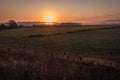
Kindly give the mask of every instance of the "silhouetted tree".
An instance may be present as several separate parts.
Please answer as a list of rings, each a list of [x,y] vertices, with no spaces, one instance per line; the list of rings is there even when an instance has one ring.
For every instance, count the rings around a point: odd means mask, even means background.
[[[0,30],[5,28],[5,24],[1,24],[0,26]]]
[[[23,25],[19,25],[19,27],[23,27]]]
[[[9,23],[10,27],[15,28],[13,27],[17,27],[17,23],[13,20],[10,20]]]

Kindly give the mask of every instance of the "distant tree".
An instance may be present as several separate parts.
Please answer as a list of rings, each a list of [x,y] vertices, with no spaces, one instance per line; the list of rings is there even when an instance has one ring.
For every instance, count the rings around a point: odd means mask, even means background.
[[[23,27],[23,25],[19,25],[19,27]]]
[[[0,30],[3,29],[5,29],[5,24],[1,24],[0,26]]]
[[[16,22],[14,20],[10,20],[9,22],[9,26],[13,28],[18,26]]]

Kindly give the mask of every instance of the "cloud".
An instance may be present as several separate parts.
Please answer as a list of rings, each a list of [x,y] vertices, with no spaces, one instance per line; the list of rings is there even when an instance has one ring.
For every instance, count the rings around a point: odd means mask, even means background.
[[[120,24],[120,18],[116,19],[110,19],[102,21],[101,22],[101,23],[108,24]]]
[[[120,19],[108,19],[110,20],[105,20],[105,22],[120,22]]]
[[[120,24],[120,13],[115,13],[117,14],[106,14],[99,16],[92,17],[88,18],[89,21],[94,22],[100,24]]]

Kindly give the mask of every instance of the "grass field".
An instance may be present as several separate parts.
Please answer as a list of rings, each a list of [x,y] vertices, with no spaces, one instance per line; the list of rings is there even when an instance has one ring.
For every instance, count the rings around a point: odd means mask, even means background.
[[[27,48],[31,47],[35,49],[38,48],[50,46],[50,48],[56,49],[54,48],[61,49],[59,50],[70,52],[68,51],[79,52],[83,51],[83,53],[90,54],[88,53],[92,54],[97,52],[98,53],[114,53],[116,55],[118,52],[119,54],[120,46],[120,42],[119,44],[120,38],[119,39],[120,32],[120,28],[111,29],[99,30],[95,30],[93,29],[98,29],[106,26],[95,26],[91,27],[87,26],[88,27],[73,27],[67,28],[69,27],[56,28],[58,27],[52,28],[24,28],[9,30],[0,31],[0,47],[11,47],[11,44],[13,40],[12,38],[15,37],[17,41],[18,39],[18,43],[16,43],[17,47],[22,47],[20,46],[24,45],[24,40],[26,40],[26,46]],[[79,31],[84,30],[86,30],[90,29],[94,31],[86,31],[80,32]],[[28,37],[32,35],[38,35],[38,37]],[[39,35],[43,35],[41,36],[39,38]],[[74,31],[78,31],[79,32],[76,32]],[[70,33],[73,32],[75,33]],[[57,35],[54,35],[55,34]]]
[[[91,29],[97,29],[105,27],[110,27],[108,26],[83,26],[79,27],[80,26],[76,27],[53,27],[39,28],[38,27],[32,28],[24,28],[12,29],[8,30],[10,29],[6,30],[4,30],[0,31],[0,36],[4,36],[9,37],[13,36],[20,37],[32,35],[43,34],[44,35],[53,34],[60,33],[64,33],[72,31],[82,30]]]
[[[65,27],[57,28],[59,27],[43,28],[21,28],[17,29],[5,30],[0,31],[0,49],[1,47],[0,53],[1,57],[0,58],[0,71],[3,70],[0,73],[1,76],[3,72],[3,78],[0,79],[4,79],[5,75],[6,74],[10,75],[6,79],[7,80],[8,80],[10,76],[13,80],[18,80],[18,77],[22,76],[20,80],[27,80],[25,79],[34,80],[39,80],[40,77],[44,78],[44,76],[50,78],[46,80],[79,80],[80,78],[84,80],[114,80],[119,80],[120,68],[120,27],[113,28],[109,28],[111,26],[85,26],[83,27]],[[16,74],[18,69],[19,74],[14,76],[9,74],[9,69],[10,70],[12,74]],[[24,76],[28,76],[29,77],[24,77]],[[51,71],[47,71],[51,69]],[[56,70],[58,71],[53,71]],[[44,80],[46,79],[41,79]]]

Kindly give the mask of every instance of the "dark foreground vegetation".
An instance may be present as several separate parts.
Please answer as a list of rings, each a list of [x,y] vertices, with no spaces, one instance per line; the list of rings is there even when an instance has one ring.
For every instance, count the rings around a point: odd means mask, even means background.
[[[57,57],[53,54],[56,54],[52,51],[49,52],[51,53],[44,55],[44,56],[40,54],[36,54],[35,51],[24,52],[20,51],[19,52],[15,51],[7,51],[3,49],[1,49],[0,52],[0,80],[120,80],[120,69],[118,68],[107,67],[103,65],[90,63],[86,63],[82,61],[82,57],[79,57],[79,60],[75,61],[76,60],[70,60],[70,57],[65,54],[66,53],[61,54],[63,58]]]

